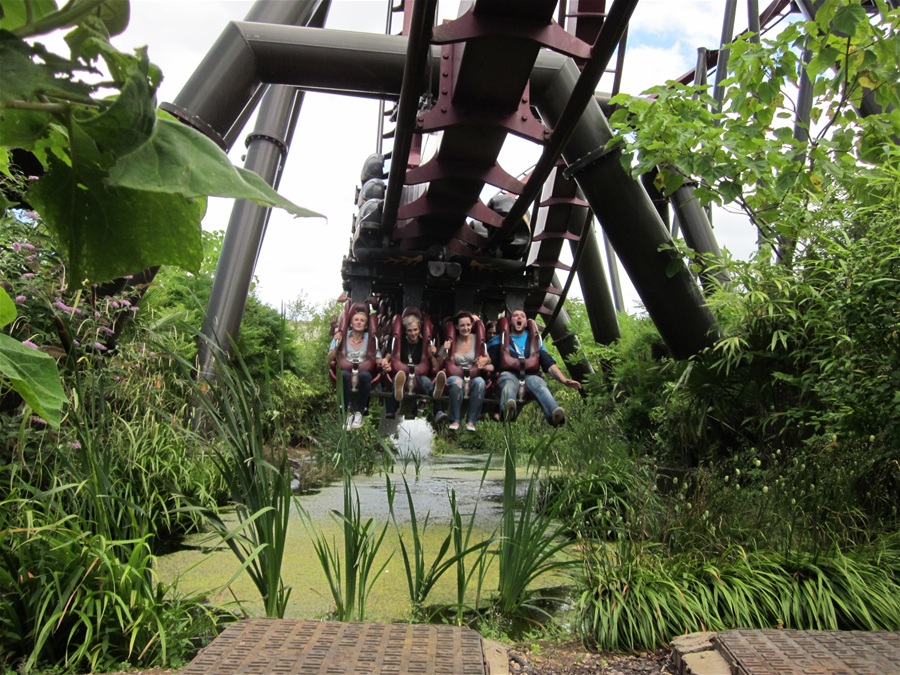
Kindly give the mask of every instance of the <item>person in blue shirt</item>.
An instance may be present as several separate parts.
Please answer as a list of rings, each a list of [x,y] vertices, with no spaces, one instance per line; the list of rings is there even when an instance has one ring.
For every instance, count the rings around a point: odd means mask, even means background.
[[[565,410],[558,405],[541,374],[542,370],[564,385],[577,390],[581,390],[581,384],[576,380],[568,378],[557,365],[555,360],[546,350],[535,330],[528,331],[528,318],[523,310],[514,310],[509,317],[508,352],[504,353],[502,336],[498,335],[487,344],[495,369],[499,372],[500,403],[505,419],[511,421],[515,417],[520,386],[524,388],[523,392],[531,395],[541,408],[548,423],[555,427],[565,423]]]

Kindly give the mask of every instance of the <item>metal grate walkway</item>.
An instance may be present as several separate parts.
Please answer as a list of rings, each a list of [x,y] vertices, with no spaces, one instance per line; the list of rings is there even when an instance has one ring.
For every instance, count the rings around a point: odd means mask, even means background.
[[[900,673],[900,632],[773,630],[732,630],[718,633],[712,638],[712,642],[730,665],[734,675],[884,675]]]
[[[261,675],[265,674],[320,675],[378,674],[429,675],[488,675],[480,634],[469,629],[450,626],[430,625],[322,622],[307,620],[253,619],[232,624],[211,643],[182,671],[181,675]]]

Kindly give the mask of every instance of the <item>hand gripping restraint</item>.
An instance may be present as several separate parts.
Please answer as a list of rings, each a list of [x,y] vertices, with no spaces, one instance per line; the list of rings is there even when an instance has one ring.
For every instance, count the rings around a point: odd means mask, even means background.
[[[468,399],[470,387],[470,379],[479,376],[485,377],[488,373],[483,373],[481,368],[475,366],[465,367],[458,366],[452,356],[456,348],[456,328],[454,322],[451,320],[446,322],[444,327],[445,339],[450,340],[451,346],[444,367],[448,377],[457,376],[463,378],[463,385],[464,397]],[[475,340],[474,354],[476,358],[487,354],[484,340],[485,332],[484,324],[480,319],[474,322],[472,334]]]
[[[393,317],[391,328],[391,369],[393,373],[402,372],[407,373],[406,386],[406,393],[418,392],[418,375],[430,377],[432,372],[428,349],[433,336],[433,325],[429,317],[423,317],[418,307],[409,306],[402,313]],[[422,347],[419,361],[412,362],[410,350],[405,361],[402,357],[402,347],[406,338],[402,320],[410,315],[418,316],[420,323],[420,340]]]
[[[370,313],[368,305],[364,303],[352,303],[348,302],[340,317],[338,329],[341,333],[341,341],[338,345],[337,357],[338,367],[342,370],[351,372],[351,391],[358,391],[359,373],[364,372],[374,373],[372,380],[373,385],[380,377],[380,373],[377,368],[377,340],[376,336],[378,327],[376,314]],[[350,318],[359,311],[365,312],[368,316],[367,332],[368,338],[366,353],[363,359],[349,359],[345,354],[345,345],[348,338]],[[336,379],[336,373],[332,374]]]

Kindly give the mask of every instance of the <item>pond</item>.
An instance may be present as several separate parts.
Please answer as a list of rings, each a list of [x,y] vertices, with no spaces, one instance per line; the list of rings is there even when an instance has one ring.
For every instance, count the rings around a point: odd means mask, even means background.
[[[397,488],[394,509],[401,534],[410,547],[412,539],[408,502],[402,479],[406,477],[420,529],[427,513],[429,520],[424,540],[426,566],[430,565],[448,533],[451,515],[449,493],[454,490],[464,527],[472,520],[471,544],[492,537],[500,521],[503,474],[503,456],[473,455],[430,456],[432,430],[425,420],[403,420],[392,439],[398,459],[388,478]],[[160,581],[175,582],[182,593],[210,592],[210,603],[256,616],[264,614],[258,593],[246,573],[237,575],[239,564],[231,550],[207,534],[189,537],[184,549],[158,558],[158,572]],[[334,607],[326,579],[303,521],[296,508],[292,514],[283,565],[283,581],[292,588],[285,617],[324,619]],[[391,556],[383,574],[375,583],[367,604],[367,620],[382,621],[406,620],[411,614],[405,571],[396,526],[390,524],[374,569]],[[316,529],[340,545],[342,532],[331,513],[343,507],[343,488],[341,480],[314,493],[297,497],[297,502],[310,516]],[[363,520],[372,518],[379,527],[391,521],[385,475],[355,476],[352,483],[358,492]],[[429,604],[456,602],[456,575],[452,569],[443,577],[429,597]],[[483,585],[482,599],[497,587],[496,562],[489,569]],[[476,583],[468,587],[467,602],[476,603]]]

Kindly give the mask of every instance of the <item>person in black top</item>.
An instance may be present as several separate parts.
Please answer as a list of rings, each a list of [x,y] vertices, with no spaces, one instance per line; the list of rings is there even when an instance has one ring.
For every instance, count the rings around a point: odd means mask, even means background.
[[[410,371],[414,373],[414,365],[421,362],[423,349],[426,349],[432,370],[437,370],[439,363],[436,355],[437,349],[434,344],[425,345],[422,339],[421,322],[418,316],[414,314],[409,314],[402,319],[403,336],[400,347],[400,361],[410,365]],[[434,381],[426,375],[416,375],[416,382],[421,392],[427,396],[433,396],[435,400],[435,414],[436,418],[441,414],[439,400],[443,393],[445,376],[442,370]],[[394,417],[404,396],[407,373],[398,370],[394,376],[393,396],[387,398],[385,402],[385,413],[388,418]],[[381,361],[382,368],[387,374],[392,372],[392,357],[389,353]]]

